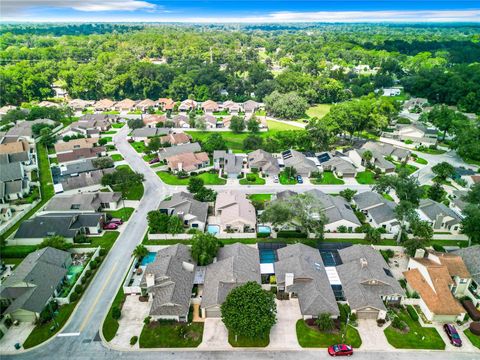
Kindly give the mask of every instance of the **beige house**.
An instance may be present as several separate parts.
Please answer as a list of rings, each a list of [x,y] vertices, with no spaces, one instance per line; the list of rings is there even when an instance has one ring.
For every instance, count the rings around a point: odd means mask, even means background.
[[[168,168],[174,172],[182,171],[191,172],[207,166],[209,165],[209,158],[207,152],[202,152],[196,153],[191,152],[179,154],[166,158]]]
[[[247,199],[245,194],[233,191],[226,191],[218,193],[215,205],[215,216],[219,221],[219,225],[222,231],[227,232],[237,232],[241,233],[246,232],[254,232],[256,228],[256,212],[254,207],[248,199]]]
[[[88,148],[92,148],[95,147],[96,143],[98,142],[98,138],[80,138],[82,139],[77,139],[71,140],[67,142],[59,142],[54,145],[55,151],[58,154],[71,152],[78,149]]]
[[[114,109],[118,111],[130,111],[134,110],[137,103],[136,101],[129,99],[125,99],[119,102],[114,105]]]
[[[115,103],[114,101],[107,99],[104,99],[97,101],[93,106],[96,111],[103,111],[110,110],[114,107]]]

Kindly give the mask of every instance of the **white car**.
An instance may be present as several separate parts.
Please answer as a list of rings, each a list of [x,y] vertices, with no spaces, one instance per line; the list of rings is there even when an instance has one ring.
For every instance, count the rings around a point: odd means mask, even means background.
[[[278,183],[279,181],[278,176],[276,175],[274,175],[273,178],[274,183]]]

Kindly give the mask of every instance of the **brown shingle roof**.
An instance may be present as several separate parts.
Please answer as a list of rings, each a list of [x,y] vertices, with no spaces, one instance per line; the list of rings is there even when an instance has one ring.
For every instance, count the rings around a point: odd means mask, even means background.
[[[209,161],[208,154],[204,152],[198,153],[185,153],[166,158],[169,167],[172,169],[179,169],[179,165],[181,164],[181,168],[186,171],[192,171],[196,170],[198,165],[200,165],[204,162]]]
[[[19,153],[27,151],[29,151],[29,146],[27,141],[23,140],[21,141],[12,142],[8,143],[0,144],[0,154],[12,154]]]
[[[471,276],[465,264],[460,256],[446,253],[434,252],[434,255],[438,256],[439,260],[440,260],[441,264],[446,266],[451,277],[456,276],[462,278],[470,278]]]
[[[83,138],[81,139],[77,139],[71,140],[67,142],[56,143],[54,146],[57,153],[60,152],[73,151],[74,149],[85,148],[90,148],[94,147],[94,145],[98,140],[99,139],[91,138]]]
[[[79,160],[82,159],[94,158],[98,156],[99,153],[105,152],[105,148],[103,147],[96,147],[92,148],[86,148],[76,149],[71,152],[59,154],[57,156],[58,162],[61,163]]]

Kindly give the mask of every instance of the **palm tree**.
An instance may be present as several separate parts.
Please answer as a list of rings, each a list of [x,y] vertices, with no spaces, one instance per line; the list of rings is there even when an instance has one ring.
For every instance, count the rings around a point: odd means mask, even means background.
[[[138,258],[142,258],[148,255],[148,249],[142,244],[138,244],[140,245],[137,245],[133,252],[133,256],[134,256]]]
[[[362,157],[363,163],[368,165],[372,159],[373,157],[373,155],[371,151],[369,150],[365,150],[367,151],[363,152]]]

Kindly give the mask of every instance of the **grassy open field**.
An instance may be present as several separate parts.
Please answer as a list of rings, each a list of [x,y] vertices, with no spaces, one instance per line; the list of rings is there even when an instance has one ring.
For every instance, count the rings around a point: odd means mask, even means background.
[[[322,118],[329,112],[332,105],[328,104],[318,104],[307,109],[306,114],[311,118],[316,117],[320,119]]]
[[[158,171],[157,174],[163,182],[169,185],[188,185],[190,177],[186,178],[179,179],[176,175],[169,173],[165,171]],[[219,177],[218,174],[205,173],[195,176],[204,180],[204,185],[224,185],[226,182],[226,180]]]
[[[301,128],[297,126],[291,125],[283,122],[272,120],[267,120],[269,131],[276,131],[295,130],[301,130]]]

